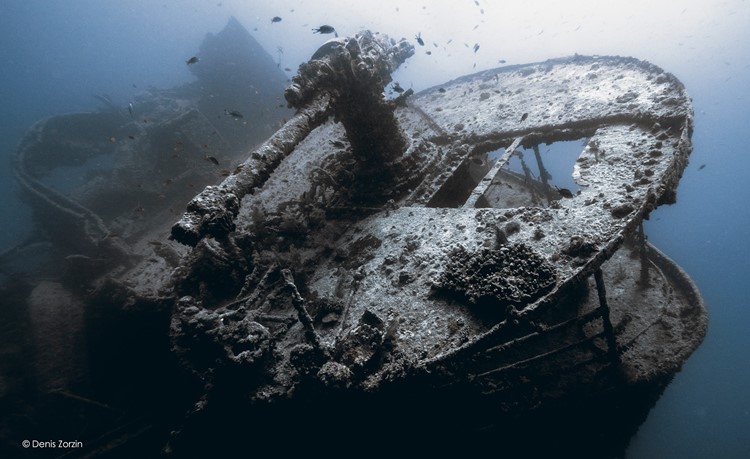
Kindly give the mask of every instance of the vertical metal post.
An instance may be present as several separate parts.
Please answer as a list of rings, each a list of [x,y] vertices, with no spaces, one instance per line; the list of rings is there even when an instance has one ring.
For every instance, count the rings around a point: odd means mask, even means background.
[[[540,175],[540,178],[546,189],[549,187],[548,182],[549,174],[544,166],[538,145],[534,145],[533,148],[535,155]]]
[[[646,238],[643,227],[643,223],[641,222],[638,228],[638,237],[639,249],[641,265],[640,280],[639,282],[642,287],[645,287],[649,285],[649,281],[648,268],[649,262],[647,257]]]
[[[612,324],[610,318],[610,310],[607,303],[606,296],[606,292],[601,269],[599,267],[594,274],[602,316],[604,329],[610,356],[613,362],[616,366],[620,365],[621,361]]]

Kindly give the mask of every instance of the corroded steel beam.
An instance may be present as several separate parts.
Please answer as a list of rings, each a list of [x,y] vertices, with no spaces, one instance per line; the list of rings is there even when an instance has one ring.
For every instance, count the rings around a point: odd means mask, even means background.
[[[262,186],[276,168],[309,133],[333,114],[344,124],[355,152],[362,152],[367,161],[393,160],[406,147],[393,115],[393,108],[386,103],[382,95],[383,88],[390,80],[390,74],[414,52],[413,46],[403,40],[397,42],[382,34],[363,31],[354,37],[330,41],[321,47],[309,62],[302,64],[290,87],[284,93],[290,105],[298,109],[298,113],[278,131],[218,186],[210,186],[190,201],[181,219],[172,226],[171,237],[181,243],[194,246],[206,235],[221,238],[235,230],[234,220],[238,215],[242,198]]]
[[[267,179],[285,157],[292,153],[297,145],[316,127],[322,123],[329,115],[329,98],[324,95],[309,103],[270,138],[251,154],[249,158],[241,164],[219,186],[208,186],[188,203],[187,210],[179,221],[174,224],[171,231],[171,238],[187,245],[194,246],[206,235],[221,237],[233,231],[235,226],[234,221],[239,212],[241,199],[264,184]]]

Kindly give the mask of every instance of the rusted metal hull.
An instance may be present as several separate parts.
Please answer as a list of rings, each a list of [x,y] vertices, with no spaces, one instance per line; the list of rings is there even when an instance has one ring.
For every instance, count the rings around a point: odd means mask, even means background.
[[[659,203],[670,202],[691,149],[692,111],[683,87],[674,77],[649,64],[631,59],[576,57],[488,71],[424,91],[393,112],[409,144],[402,156],[381,174],[381,193],[373,192],[354,153],[340,124],[328,123],[310,132],[237,214],[237,233],[248,234],[259,254],[239,296],[222,300],[186,286],[173,320],[173,335],[179,354],[199,375],[214,373],[214,367],[190,364],[190,354],[201,351],[188,338],[199,328],[219,332],[230,323],[219,342],[242,351],[227,351],[228,366],[249,370],[247,396],[263,405],[305,399],[310,394],[390,393],[419,385],[496,404],[498,413],[521,413],[549,403],[624,386],[662,382],[675,372],[705,335],[706,313],[696,289],[676,284],[644,255],[648,250],[637,234],[640,223]],[[491,194],[502,179],[504,165],[520,148],[573,139],[586,140],[571,172],[583,189],[565,198],[545,198],[542,203],[506,208]],[[486,257],[494,272],[471,272],[477,257]],[[667,335],[673,338],[659,347],[673,357],[661,360],[650,351]],[[474,167],[489,151],[505,150],[492,164]],[[617,263],[615,292],[606,266]],[[455,269],[471,281],[451,280]],[[679,290],[681,295],[664,297],[657,292]],[[548,186],[535,179],[527,188]],[[476,285],[484,282],[489,286],[477,292]],[[263,368],[261,378],[250,367]],[[248,332],[252,338],[233,339]],[[637,261],[626,261],[625,251]]]

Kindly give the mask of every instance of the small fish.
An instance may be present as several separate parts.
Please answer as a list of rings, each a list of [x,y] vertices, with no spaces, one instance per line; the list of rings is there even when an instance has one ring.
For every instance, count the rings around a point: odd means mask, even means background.
[[[556,190],[560,195],[561,197],[569,199],[573,198],[573,193],[568,189],[555,186]]]
[[[701,170],[705,168],[706,166],[706,164],[701,164],[698,169],[699,170]]]
[[[393,85],[392,89],[396,92],[399,93],[403,93],[404,91],[404,90],[397,81]]]
[[[420,46],[424,46],[424,42],[422,38],[421,37],[421,32],[415,36],[415,38],[417,42]]]
[[[507,62],[506,60],[502,59],[498,61],[499,64],[503,64]]]
[[[480,47],[481,46],[477,43],[475,43],[475,45],[473,47],[474,53],[476,53]]]
[[[225,109],[225,114],[234,118],[235,119],[239,119],[243,118],[243,116],[240,112],[236,110],[232,110],[230,111]]]
[[[446,91],[447,90],[443,88],[439,88],[438,91],[441,93],[445,93]]]
[[[196,56],[192,56],[194,57],[189,58],[186,62],[187,65],[191,65],[197,63],[200,59]]]
[[[291,72],[292,70],[291,68],[287,67],[285,67],[284,70],[288,72]]]
[[[274,16],[271,20],[272,23],[277,23],[282,21],[282,18],[278,16]]]
[[[132,140],[133,140],[136,138],[132,135],[128,135],[128,138]]]
[[[430,55],[433,53],[430,51],[426,51],[425,55],[426,53],[426,55]]]
[[[520,121],[522,122],[526,120],[528,117],[528,113],[524,113],[521,117]]]
[[[328,34],[332,33],[336,33],[336,36],[338,36],[333,26],[327,25],[323,25],[316,29],[312,29],[313,33]]]
[[[219,165],[219,161],[213,156],[208,156],[208,155],[204,157],[204,159],[218,166]]]
[[[132,118],[134,119],[134,108],[132,103],[129,103],[128,106],[128,110],[131,117]]]

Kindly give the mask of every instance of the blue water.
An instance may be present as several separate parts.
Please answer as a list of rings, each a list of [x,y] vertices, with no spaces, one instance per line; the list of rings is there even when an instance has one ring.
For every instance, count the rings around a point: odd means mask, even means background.
[[[678,188],[678,203],[655,210],[645,228],[651,241],[677,261],[697,282],[709,307],[710,325],[706,340],[673,381],[632,440],[626,458],[750,458],[750,334],[746,331],[750,323],[750,189],[750,108],[750,3],[741,0],[689,2],[671,1],[594,2],[590,1],[545,2],[431,1],[411,2],[384,0],[370,7],[356,2],[315,1],[133,0],[114,2],[95,0],[3,0],[0,4],[0,170],[1,251],[20,241],[31,226],[29,210],[18,201],[7,160],[26,129],[42,117],[68,112],[92,110],[99,106],[92,94],[105,94],[122,106],[139,91],[150,86],[167,88],[193,80],[183,61],[194,54],[205,34],[218,32],[233,14],[283,67],[295,69],[327,38],[312,34],[310,28],[333,24],[342,36],[367,28],[410,39],[419,32],[427,44],[394,75],[403,87],[419,90],[464,74],[501,65],[531,62],[577,53],[627,55],[651,61],[682,79],[693,99],[695,111],[694,154]],[[271,23],[272,16],[282,16],[282,22]]]

